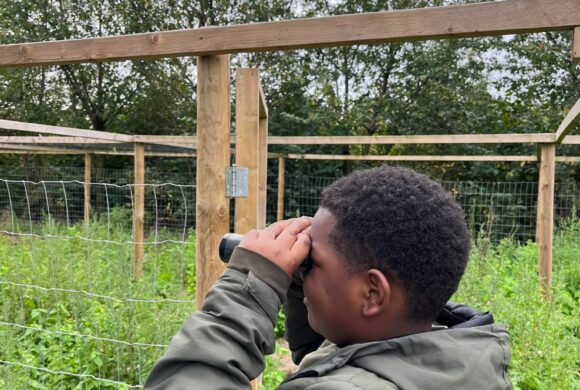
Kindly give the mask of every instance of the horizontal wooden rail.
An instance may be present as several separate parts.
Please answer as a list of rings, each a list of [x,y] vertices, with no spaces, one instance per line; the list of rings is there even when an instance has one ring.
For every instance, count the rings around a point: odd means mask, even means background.
[[[575,136],[569,135],[563,140],[562,144],[569,145],[580,145],[580,136]]]
[[[47,134],[76,136],[81,137],[98,139],[121,142],[133,142],[133,135],[128,135],[91,130],[84,130],[73,128],[58,126],[54,126],[14,121],[0,119],[0,129],[2,129]]]
[[[431,39],[469,37],[571,29],[575,26],[580,26],[580,2],[576,0],[506,0],[464,5],[426,8],[269,22],[217,27],[207,27],[196,29],[59,41],[15,44],[0,46],[0,67],[63,64],[111,60],[121,60],[183,56],[203,56],[242,52],[271,51],[294,49],[423,40]]]
[[[76,149],[69,149],[54,147],[27,145],[0,144],[0,154],[35,154],[48,155],[52,154],[57,155],[83,155],[88,153],[100,155],[110,155],[131,156],[135,155],[133,150],[122,151],[114,150],[98,150]],[[169,152],[149,151],[145,151],[145,155],[149,157],[195,157],[197,153],[191,152]]]
[[[30,144],[34,145],[51,144],[67,144],[90,145],[100,144],[117,145],[124,144],[125,142],[114,141],[72,136],[0,136],[0,143],[13,144]]]
[[[393,136],[308,136],[268,137],[268,143],[272,145],[318,145],[347,144],[463,144],[467,143],[474,144],[520,143],[550,143],[555,141],[555,135],[551,133],[529,134],[524,133],[522,134],[478,134],[456,135],[425,135]]]
[[[384,155],[336,155],[314,154],[288,154],[270,153],[268,158],[282,158],[293,159],[316,160],[341,160],[364,161],[431,161],[435,162],[440,161],[471,161],[475,162],[479,161],[484,162],[506,162],[537,161],[537,156],[475,156],[464,156],[416,155],[398,155],[394,156]],[[560,156],[555,159],[559,162],[580,162],[580,157],[572,156]]]

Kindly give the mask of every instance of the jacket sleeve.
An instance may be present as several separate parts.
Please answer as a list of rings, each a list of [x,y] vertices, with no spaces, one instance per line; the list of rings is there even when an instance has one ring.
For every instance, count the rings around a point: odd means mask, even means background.
[[[232,256],[229,267],[209,291],[203,303],[201,310],[191,315],[182,328],[172,340],[166,353],[155,365],[145,384],[145,389],[249,389],[250,381],[259,375],[265,367],[264,355],[273,353],[275,345],[274,326],[277,320],[277,314],[290,282],[290,277],[273,263],[253,252],[238,247]]]
[[[299,364],[307,354],[317,349],[324,342],[324,337],[313,330],[309,325],[307,309],[303,301],[304,297],[302,278],[297,273],[292,276],[292,282],[288,290],[284,306],[284,310],[286,318],[286,330],[285,337],[288,342],[292,355],[292,359],[295,364]]]

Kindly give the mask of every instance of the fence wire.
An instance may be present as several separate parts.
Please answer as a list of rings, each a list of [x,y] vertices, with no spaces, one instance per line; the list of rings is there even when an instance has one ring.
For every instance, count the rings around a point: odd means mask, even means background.
[[[194,310],[195,284],[195,248],[192,227],[195,220],[195,186],[166,183],[145,185],[145,231],[143,277],[135,281],[132,270],[134,235],[133,219],[135,186],[126,184],[91,183],[91,223],[84,222],[84,183],[80,181],[33,181],[0,179],[0,289],[2,296],[0,324],[0,388],[133,388],[142,386],[153,364],[163,352],[183,321]]]
[[[93,175],[103,180],[91,183],[91,216],[88,225],[84,220],[84,194],[83,169],[60,169],[54,175],[47,169],[25,175],[15,172],[0,179],[0,289],[2,296],[0,325],[0,388],[137,388],[142,386],[153,364],[162,354],[171,338],[194,308],[195,286],[195,192],[194,179],[190,177],[173,181],[149,179],[145,186],[145,233],[143,278],[133,280],[132,263],[134,236],[133,216],[135,188],[130,170],[105,171],[103,176]],[[474,237],[483,236],[495,241],[508,236],[521,241],[535,238],[537,183],[477,182],[442,182],[443,187],[452,194],[465,211],[467,221]],[[319,206],[321,190],[337,178],[286,175],[284,217],[314,214]],[[555,219],[557,225],[574,216],[579,217],[580,187],[575,183],[557,183],[555,193]],[[268,177],[267,218],[269,222],[276,221],[277,177]]]
[[[483,182],[461,181],[444,181],[440,182],[444,189],[452,194],[464,211],[469,228],[474,238],[483,237],[496,242],[504,238],[510,238],[522,242],[535,239],[536,219],[536,207],[538,195],[538,184],[534,182]],[[322,190],[337,179],[330,177],[287,177],[285,183],[284,217],[288,218],[303,215],[313,215],[318,208]],[[554,204],[555,222],[557,226],[574,217],[580,217],[579,207],[580,203],[580,187],[576,182],[556,183]],[[277,176],[268,177],[268,222],[276,221]]]

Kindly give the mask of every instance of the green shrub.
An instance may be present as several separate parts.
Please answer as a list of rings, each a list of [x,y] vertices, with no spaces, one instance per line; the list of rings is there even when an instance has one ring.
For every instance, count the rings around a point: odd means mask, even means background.
[[[127,215],[121,210],[104,220],[96,218],[86,231],[84,225],[60,226],[49,220],[34,229],[47,236],[74,237],[89,234],[95,242],[75,238],[37,238],[0,236],[0,293],[2,297],[0,316],[0,360],[56,371],[64,371],[80,375],[80,377],[37,370],[15,365],[0,365],[0,388],[125,388],[117,383],[141,384],[165,348],[135,344],[167,344],[193,310],[195,291],[195,235],[190,231],[185,243],[145,244],[144,276],[138,281],[132,280],[132,254],[131,233],[127,226]],[[493,313],[497,322],[508,324],[511,336],[512,358],[510,373],[515,388],[524,390],[580,388],[577,360],[580,313],[580,269],[577,265],[580,253],[580,220],[566,222],[554,239],[552,300],[548,304],[543,299],[538,276],[538,251],[534,243],[522,245],[506,240],[494,246],[487,240],[477,240],[466,275],[453,299]],[[275,389],[287,374],[288,350],[277,344],[277,354],[267,357],[262,389]],[[147,242],[176,239],[172,232],[161,230]],[[277,338],[284,336],[283,315],[281,313],[275,330]],[[108,379],[115,382],[95,381],[91,376]],[[125,341],[134,345],[111,342],[106,339]],[[135,298],[157,302],[129,301]]]

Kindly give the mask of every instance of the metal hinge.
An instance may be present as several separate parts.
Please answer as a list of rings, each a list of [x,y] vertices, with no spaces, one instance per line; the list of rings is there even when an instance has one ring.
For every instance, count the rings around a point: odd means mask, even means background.
[[[228,198],[248,197],[248,187],[249,168],[241,167],[234,167],[227,167],[226,170],[226,178],[225,176],[226,187],[225,191]]]

